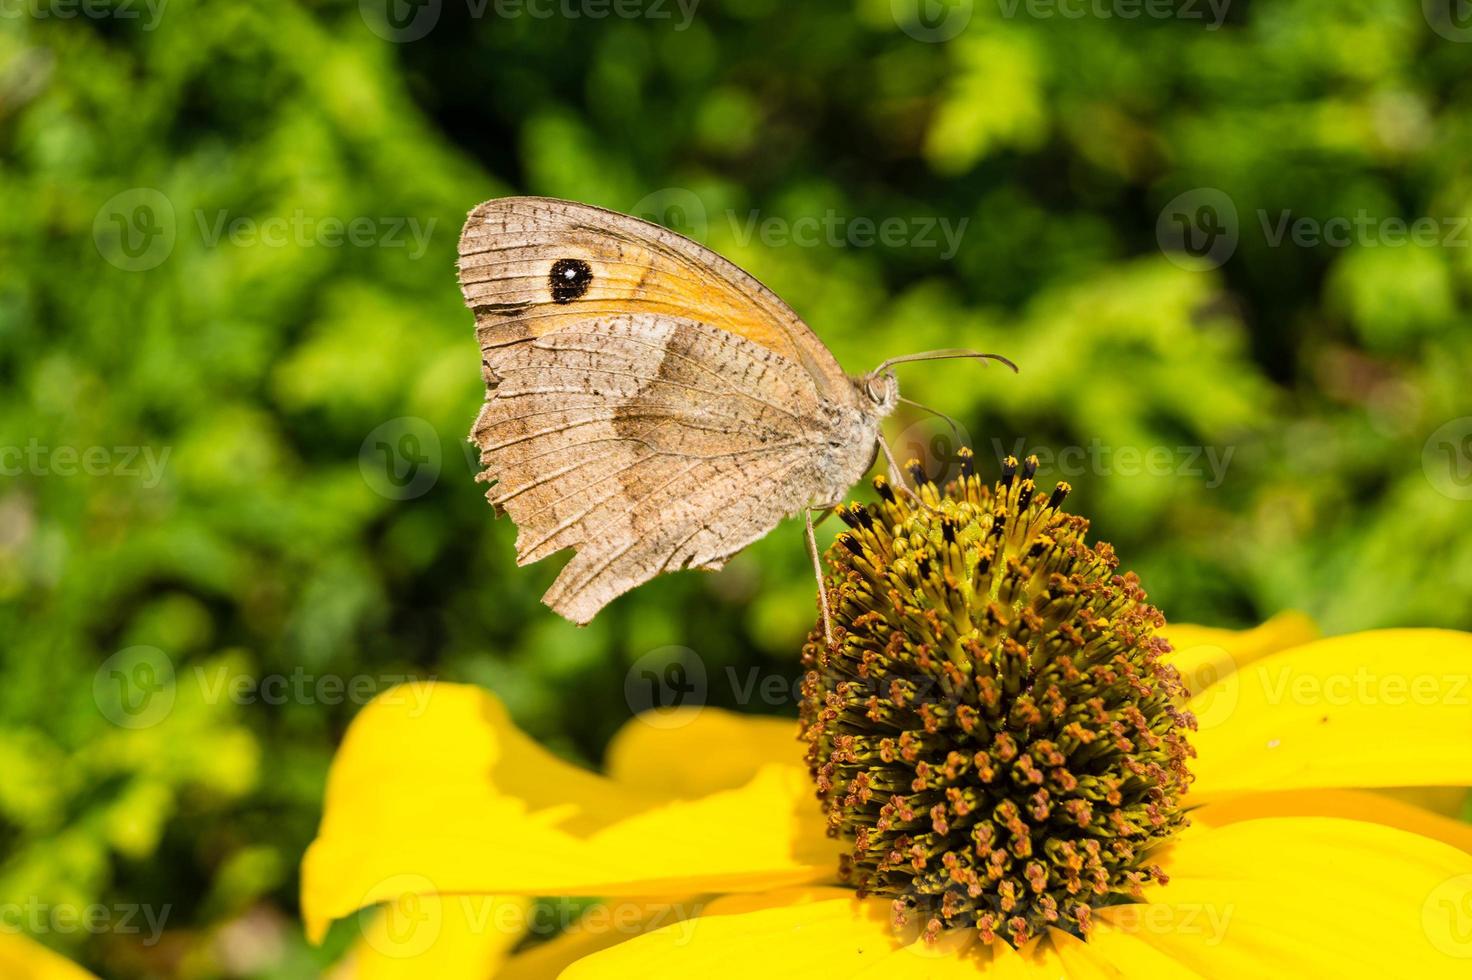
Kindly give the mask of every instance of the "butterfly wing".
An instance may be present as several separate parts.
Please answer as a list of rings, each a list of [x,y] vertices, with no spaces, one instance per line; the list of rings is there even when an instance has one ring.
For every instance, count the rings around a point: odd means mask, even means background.
[[[713,568],[815,499],[828,500],[846,491],[867,467],[878,425],[828,351],[776,297],[722,258],[659,227],[587,206],[525,198],[490,202],[473,211],[461,243],[460,276],[468,304],[475,310],[488,396],[471,436],[480,448],[489,498],[518,524],[518,563],[525,564],[569,547],[577,550],[543,600],[566,618],[584,624],[611,599],[669,569]]]
[[[803,391],[801,369],[794,363],[752,343],[697,322],[647,314],[623,314],[569,323],[557,330],[501,350],[493,360],[494,382],[471,437],[482,450],[483,478],[495,481],[487,496],[518,524],[518,564],[530,563],[569,546],[578,550],[543,599],[558,613],[584,624],[611,599],[669,569],[715,567],[805,505],[821,478],[820,454],[829,450],[817,407]]]
[[[459,278],[466,302],[476,314],[478,336],[483,348],[502,346],[555,330],[567,320],[607,314],[644,312],[693,318],[746,339],[801,364],[819,394],[836,399],[851,399],[852,387],[835,358],[796,314],[758,280],[712,251],[661,226],[599,207],[548,198],[512,197],[484,202],[470,213],[459,244]],[[553,269],[573,270],[583,262],[589,275],[581,290],[550,288]]]

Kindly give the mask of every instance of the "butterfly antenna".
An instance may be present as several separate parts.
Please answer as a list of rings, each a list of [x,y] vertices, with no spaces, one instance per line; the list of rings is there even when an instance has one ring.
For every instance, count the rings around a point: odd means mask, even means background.
[[[898,401],[912,406],[929,413],[943,420],[950,429],[956,446],[960,446],[962,442],[960,427],[957,421],[948,415],[916,401],[903,396],[897,396]]]
[[[876,375],[896,364],[917,361],[966,358],[997,361],[1009,366],[1015,373],[1019,370],[1016,364],[1006,357],[1000,354],[980,352],[968,349],[950,348],[902,355],[887,359],[873,370]]]

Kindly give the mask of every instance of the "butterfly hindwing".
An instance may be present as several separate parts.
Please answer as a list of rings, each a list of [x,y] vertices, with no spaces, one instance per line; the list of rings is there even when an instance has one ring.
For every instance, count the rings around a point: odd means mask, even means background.
[[[471,437],[482,450],[483,478],[495,482],[486,496],[518,524],[518,563],[529,563],[571,546],[578,551],[547,595],[547,604],[574,621],[585,622],[610,599],[668,569],[716,566],[804,505],[816,444],[826,438],[816,405],[795,364],[767,349],[693,321],[628,314],[568,323],[556,331],[488,353],[492,387]]]

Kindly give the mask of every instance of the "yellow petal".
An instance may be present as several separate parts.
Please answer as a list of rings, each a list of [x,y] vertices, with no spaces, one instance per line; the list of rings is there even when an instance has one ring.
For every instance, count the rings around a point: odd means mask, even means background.
[[[495,980],[542,980],[559,976],[566,967],[579,960],[638,935],[683,922],[700,914],[709,899],[703,895],[656,899],[638,898],[616,899],[601,903],[566,924],[561,933],[514,956],[494,975]],[[541,926],[562,926],[560,922],[539,922]]]
[[[421,895],[410,893],[387,905],[379,914],[365,920],[363,934],[343,963],[334,970],[329,980],[416,980],[430,976],[440,980],[483,980],[496,974],[511,949],[526,932],[530,902],[522,897],[458,895]]]
[[[627,786],[674,796],[698,795],[745,785],[764,764],[785,764],[806,773],[805,745],[798,740],[799,730],[796,720],[747,715],[711,708],[685,708],[647,713],[630,721],[616,734],[607,751],[606,767],[610,777]]]
[[[1184,624],[1170,624],[1163,632],[1174,648],[1166,659],[1180,671],[1188,690],[1194,694],[1269,654],[1310,642],[1319,637],[1319,631],[1312,619],[1302,613],[1290,611],[1281,613],[1253,629],[1235,630]]]
[[[445,683],[388,690],[355,719],[330,771],[323,822],[303,861],[302,906],[310,937],[319,942],[331,920],[365,906],[411,894],[631,895],[759,889],[830,878],[837,866],[837,845],[823,836],[823,824],[806,776],[791,766],[764,766],[744,785],[688,801],[624,786],[556,759],[515,728],[498,702],[481,689]]]
[[[1059,978],[1126,977],[1195,980],[1194,974],[1148,943],[1123,931],[1112,933],[1085,949],[1079,941],[1059,933],[1015,951],[1004,945],[984,947],[966,930],[955,930],[931,944],[919,937],[920,921],[898,929],[891,923],[889,899],[858,899],[852,890],[808,888],[724,898],[711,903],[699,918],[637,938],[584,958],[561,974],[562,980],[613,980],[633,976],[655,980],[697,977],[707,980],[760,977],[764,980],[810,980],[814,977],[841,977],[868,980],[977,980],[1055,980]]]
[[[1273,654],[1221,680],[1192,698],[1188,705],[1197,713],[1201,729],[1190,739],[1199,756],[1191,767],[1196,779],[1188,801],[1198,803],[1228,794],[1282,789],[1472,784],[1472,634],[1451,631],[1406,629],[1367,632],[1322,640]]]
[[[1061,968],[1059,976],[1066,976],[1067,980],[1122,980],[1126,978],[1148,978],[1152,980],[1199,980],[1200,975],[1133,933],[1110,927],[1106,924],[1094,930],[1087,942],[1057,930],[1050,931],[1050,942],[1058,957]]]
[[[1233,796],[1191,812],[1191,821],[1194,826],[1215,827],[1265,817],[1321,816],[1346,818],[1379,824],[1438,840],[1472,853],[1472,824],[1448,818],[1375,792],[1353,790],[1318,789]]]
[[[1161,856],[1171,881],[1147,890],[1147,902],[1101,910],[1087,944],[1057,933],[1016,953],[1006,947],[982,948],[961,930],[932,945],[915,938],[918,922],[898,931],[890,923],[887,899],[861,899],[843,889],[793,889],[717,900],[699,918],[640,936],[582,959],[562,973],[563,980],[611,980],[622,977],[793,980],[815,977],[880,977],[1087,980],[1100,977],[1215,978],[1361,975],[1452,977],[1472,954],[1472,856],[1438,842],[1376,824],[1328,818],[1274,818],[1242,821],[1200,831],[1171,845]]]
[[[760,977],[764,980],[811,980],[815,977],[933,978],[975,976],[977,963],[962,955],[967,936],[949,937],[936,947],[923,942],[913,926],[897,931],[890,923],[890,901],[882,899],[859,900],[849,889],[809,888],[723,898],[712,902],[700,917],[638,937],[578,961],[561,974],[561,980],[639,977],[643,980],[674,980]]]
[[[1182,838],[1161,855],[1170,884],[1148,888],[1146,903],[1105,909],[1097,915],[1104,929],[1135,935],[1204,977],[1402,976],[1423,978],[1465,976],[1472,951],[1472,855],[1433,840],[1373,823],[1327,818],[1296,817],[1241,821]]]
[[[0,976],[8,980],[95,980],[93,975],[72,963],[64,957],[22,934],[12,932],[8,929],[0,929]]]

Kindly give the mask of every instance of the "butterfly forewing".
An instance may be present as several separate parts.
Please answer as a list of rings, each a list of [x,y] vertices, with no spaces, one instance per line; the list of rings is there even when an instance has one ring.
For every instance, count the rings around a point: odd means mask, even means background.
[[[809,328],[779,298],[748,273],[708,249],[658,225],[593,206],[547,198],[521,197],[488,201],[471,212],[460,241],[459,277],[466,302],[477,314],[478,334],[483,346],[513,342],[553,329],[564,320],[606,314],[641,312],[689,317],[742,337],[785,356],[803,366],[821,393],[831,398],[848,398],[848,384],[842,368]],[[586,278],[577,262],[586,265]]]
[[[585,623],[609,600],[664,571],[688,567],[714,568],[802,507],[845,490],[865,469],[877,424],[829,353],[781,301],[715,254],[656,226],[587,206],[525,198],[490,202],[473,211],[462,240],[461,279],[467,302],[476,313],[488,397],[473,431],[491,488],[486,496],[518,524],[518,561],[526,564],[568,547],[577,551],[543,600],[569,619]]]

